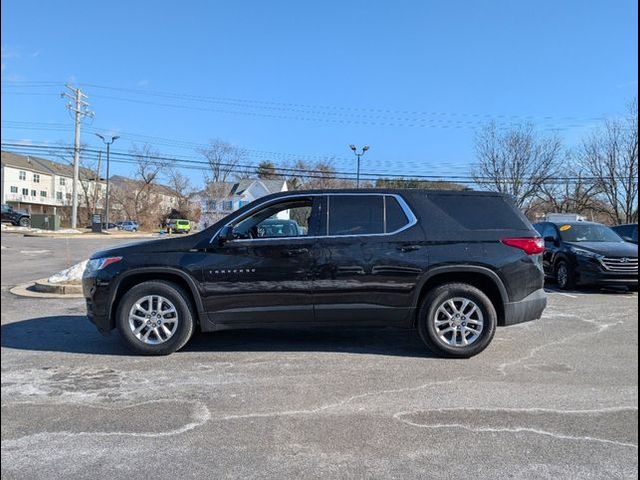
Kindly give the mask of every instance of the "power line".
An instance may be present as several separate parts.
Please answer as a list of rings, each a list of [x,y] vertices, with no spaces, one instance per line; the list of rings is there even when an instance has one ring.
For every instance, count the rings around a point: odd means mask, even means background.
[[[178,167],[205,171],[210,169],[208,162],[156,155],[142,155],[134,153],[120,152],[113,152],[113,156],[120,157],[116,161],[120,163],[136,164],[138,159],[143,156],[149,164],[163,165],[172,162]],[[365,180],[373,181],[378,180],[408,180],[428,182],[441,181],[465,184],[493,184],[494,182],[488,177],[473,178],[469,176],[457,176],[393,175],[369,173],[362,175]],[[304,178],[315,178],[347,180],[353,181],[355,174],[350,172],[328,172],[320,170],[287,168],[275,167],[274,174],[285,176],[296,176]],[[72,147],[68,146],[31,145],[3,142],[2,147],[7,147],[25,152],[35,152],[40,154],[44,151],[63,152],[71,153]],[[564,177],[557,176],[549,178],[547,183],[582,182],[597,181],[595,177],[582,176],[576,177]],[[236,164],[223,162],[215,164],[224,167],[243,169],[257,169],[257,165]],[[101,151],[83,147],[82,151],[85,156],[95,156]],[[522,179],[525,181],[533,179]]]

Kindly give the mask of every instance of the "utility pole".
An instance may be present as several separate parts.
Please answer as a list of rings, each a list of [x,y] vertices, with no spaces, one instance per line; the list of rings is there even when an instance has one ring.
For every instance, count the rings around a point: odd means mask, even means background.
[[[360,182],[360,162],[361,158],[370,147],[366,145],[362,148],[360,153],[358,153],[357,148],[354,144],[350,145],[350,149],[353,151],[357,158],[357,169],[356,188],[359,188]]]
[[[74,113],[75,121],[74,150],[73,175],[72,192],[72,205],[71,228],[75,229],[77,225],[78,199],[79,165],[80,145],[80,129],[82,117],[89,116],[93,117],[93,113],[88,109],[89,105],[84,99],[88,97],[78,88],[75,88],[67,84],[65,86],[70,92],[64,92],[60,95],[69,99],[71,101],[67,104],[67,108]]]

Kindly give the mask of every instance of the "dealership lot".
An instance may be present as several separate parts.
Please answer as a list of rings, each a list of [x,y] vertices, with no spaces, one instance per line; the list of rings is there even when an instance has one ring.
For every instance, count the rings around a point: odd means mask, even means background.
[[[234,477],[309,478],[505,478],[624,478],[637,476],[637,392],[638,294],[608,291],[550,292],[549,305],[542,320],[498,330],[492,346],[472,360],[447,360],[431,357],[414,332],[393,330],[299,331],[229,331],[197,336],[184,350],[168,357],[151,358],[128,355],[115,334],[103,338],[86,319],[82,299],[56,300],[17,298],[7,291],[13,285],[44,277],[86,258],[92,252],[127,240],[25,238],[17,234],[2,235],[2,478],[79,478],[103,476],[114,478]]]

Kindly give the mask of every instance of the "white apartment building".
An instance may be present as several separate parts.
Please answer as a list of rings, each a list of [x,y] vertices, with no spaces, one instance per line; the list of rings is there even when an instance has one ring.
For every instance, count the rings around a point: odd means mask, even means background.
[[[7,204],[18,210],[24,210],[34,213],[59,213],[56,208],[70,206],[72,199],[73,170],[72,166],[32,156],[1,151],[1,176],[0,180],[2,204]],[[78,195],[80,209],[87,206],[87,198],[96,200],[96,208],[102,208],[105,190],[105,182],[100,179],[96,180],[96,173],[87,169],[81,169]]]

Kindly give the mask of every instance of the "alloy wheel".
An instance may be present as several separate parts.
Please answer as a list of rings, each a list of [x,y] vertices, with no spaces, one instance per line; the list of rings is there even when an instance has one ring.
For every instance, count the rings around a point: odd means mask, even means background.
[[[458,347],[466,347],[474,343],[480,338],[484,325],[484,318],[481,309],[475,302],[470,299],[462,297],[456,297],[444,301],[436,310],[433,320],[436,333],[440,341],[449,346]]]
[[[155,295],[150,295],[141,298],[136,301],[130,309],[128,319],[130,328],[135,337],[144,343],[150,345],[157,345],[168,341],[175,333],[178,327],[179,319],[177,310],[172,302],[163,296]]]

